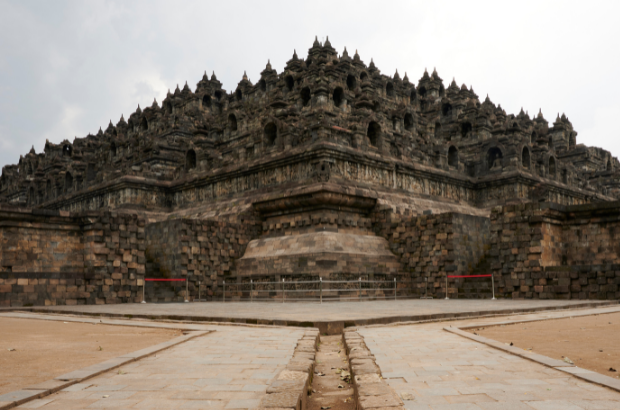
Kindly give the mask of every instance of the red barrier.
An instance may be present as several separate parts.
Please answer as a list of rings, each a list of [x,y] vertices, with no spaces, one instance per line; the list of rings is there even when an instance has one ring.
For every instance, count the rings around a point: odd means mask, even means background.
[[[469,278],[486,277],[492,277],[491,273],[487,275],[448,275],[448,278]]]

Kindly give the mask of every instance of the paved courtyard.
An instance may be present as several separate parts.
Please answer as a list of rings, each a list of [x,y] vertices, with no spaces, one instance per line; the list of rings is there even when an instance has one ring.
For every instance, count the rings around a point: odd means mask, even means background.
[[[424,308],[428,314],[490,306],[505,308],[506,316],[403,325],[376,325],[357,328],[374,355],[385,379],[403,399],[407,409],[440,410],[554,410],[620,409],[620,393],[562,372],[443,330],[447,326],[485,325],[493,322],[513,320],[534,320],[620,311],[619,305],[586,309],[546,311],[516,315],[509,315],[510,309],[518,309],[524,306],[557,307],[557,302],[507,301],[470,301],[418,301],[335,303],[323,305],[293,304],[288,305],[232,303],[228,304],[204,303],[157,305],[119,305],[78,307],[87,312],[112,311],[128,315],[132,312],[199,311],[206,308],[225,309],[229,315],[266,315],[271,312],[279,317],[293,317],[299,320],[326,312],[333,318],[346,317],[340,308],[354,316],[370,317],[382,313],[397,312],[399,308]],[[252,409],[258,406],[269,385],[291,359],[295,346],[304,333],[302,328],[286,327],[198,324],[119,319],[102,319],[107,324],[164,327],[174,326],[181,329],[210,330],[214,332],[187,341],[153,355],[105,373],[46,397],[26,403],[17,408],[68,409],[100,408],[125,409],[146,409],[207,408]],[[100,318],[45,315],[33,313],[5,312],[3,316],[57,320],[99,322]]]
[[[475,300],[469,299],[431,300],[409,299],[399,300],[348,302],[310,303],[306,302],[292,303],[258,302],[198,302],[194,303],[142,304],[83,305],[77,306],[56,306],[37,309],[63,312],[94,313],[140,316],[165,317],[224,320],[237,319],[249,319],[268,322],[313,322],[348,321],[361,325],[399,321],[416,320],[449,315],[470,313],[476,315],[487,313],[509,313],[520,310],[586,306],[587,305],[619,302],[559,300]]]
[[[498,319],[474,320],[399,326],[363,328],[358,331],[375,357],[385,379],[403,397],[411,397],[415,399],[404,401],[406,408],[412,410],[533,410],[567,410],[620,409],[620,393],[576,378],[568,374],[464,338],[442,330],[446,326],[463,326],[473,323],[489,323]],[[537,314],[513,318],[522,319],[561,316],[565,314]]]
[[[76,384],[47,397],[29,402],[16,408],[64,409],[178,409],[221,409],[256,408],[270,382],[288,363],[298,340],[303,334],[303,330],[297,329],[218,326],[215,332],[191,340],[152,356],[111,371],[80,384]]]

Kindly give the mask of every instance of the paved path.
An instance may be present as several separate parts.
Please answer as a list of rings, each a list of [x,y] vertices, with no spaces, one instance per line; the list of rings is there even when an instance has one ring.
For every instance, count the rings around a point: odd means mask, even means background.
[[[602,303],[595,301],[520,300],[426,300],[415,299],[411,300],[347,302],[313,303],[290,303],[286,304],[269,302],[252,303],[248,302],[213,302],[191,303],[91,305],[49,307],[50,310],[61,311],[117,314],[122,315],[184,316],[198,318],[236,318],[272,321],[325,322],[330,321],[352,321],[389,318],[401,318],[409,321],[411,316],[437,315],[468,312],[477,313],[483,311],[501,311],[509,313],[516,309],[538,309],[565,306],[577,307],[585,304]]]
[[[256,407],[271,381],[285,366],[291,358],[297,342],[303,335],[303,330],[276,328],[254,328],[223,326],[211,326],[216,332],[191,340],[151,357],[146,358],[96,377],[81,384],[74,385],[58,393],[16,407],[20,409],[40,408],[45,410],[60,409],[194,409],[248,409]]]
[[[374,355],[388,383],[400,394],[408,393],[414,396],[415,400],[404,400],[407,409],[460,410],[567,410],[620,409],[620,393],[578,379],[564,373],[441,330],[445,326],[449,326],[450,322],[416,325],[361,328],[359,332]],[[515,319],[535,319],[537,315],[513,317]],[[462,326],[473,322],[458,321],[451,324]],[[487,323],[498,319],[475,320],[476,323]]]

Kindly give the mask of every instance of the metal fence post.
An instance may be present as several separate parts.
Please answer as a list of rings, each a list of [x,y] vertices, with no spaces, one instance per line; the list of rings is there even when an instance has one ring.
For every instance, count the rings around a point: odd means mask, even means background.
[[[198,291],[199,295],[197,296],[199,296],[198,300],[200,303],[201,297],[201,283],[202,282],[198,281]]]
[[[448,294],[448,276],[446,271],[446,285],[445,292],[446,290],[445,300],[448,300],[449,299]]]
[[[146,303],[145,298],[145,293],[146,277],[143,281],[143,299],[141,303]]]
[[[225,303],[225,279],[223,282],[223,303]]]
[[[322,305],[322,277],[319,278],[320,290],[320,302]]]
[[[284,284],[285,280],[283,277],[282,282],[282,291],[283,299],[282,303],[284,303],[285,299],[285,293]]]
[[[362,300],[361,299],[361,277],[359,277],[358,282],[358,299]]]
[[[491,273],[492,283],[492,296],[493,294],[492,300],[496,300],[494,292],[494,277],[493,273]]]
[[[395,290],[394,299],[396,300],[397,287],[396,278],[394,278],[394,292]]]
[[[186,283],[186,290],[185,301],[183,302],[187,303],[189,302],[188,297],[189,299],[188,290],[188,278],[185,279]]]
[[[253,280],[251,279],[251,303],[253,302]]]

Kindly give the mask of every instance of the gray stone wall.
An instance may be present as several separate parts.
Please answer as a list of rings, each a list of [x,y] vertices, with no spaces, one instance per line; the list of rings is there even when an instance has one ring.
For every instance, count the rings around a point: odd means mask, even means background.
[[[145,271],[145,220],[134,214],[122,214],[115,212],[103,212],[75,214],[46,211],[20,210],[0,208],[0,306],[60,305],[71,304],[98,304],[142,301],[141,288]]]

